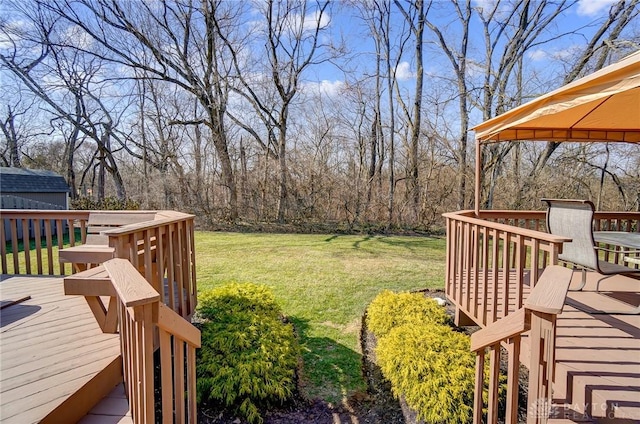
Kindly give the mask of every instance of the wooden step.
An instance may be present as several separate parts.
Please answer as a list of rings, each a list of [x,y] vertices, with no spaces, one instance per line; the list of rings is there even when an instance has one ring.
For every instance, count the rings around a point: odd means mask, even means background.
[[[117,385],[122,383],[123,379],[122,374],[122,359],[119,355],[100,372],[78,390],[73,393],[69,397],[42,420],[40,424],[73,423],[77,422],[81,419],[96,405],[112,392]]]
[[[123,384],[120,384],[110,393],[83,418],[77,424],[134,424],[131,415]]]

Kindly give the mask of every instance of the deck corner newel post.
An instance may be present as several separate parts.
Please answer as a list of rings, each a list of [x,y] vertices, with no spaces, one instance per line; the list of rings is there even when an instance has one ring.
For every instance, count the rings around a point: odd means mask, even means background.
[[[529,377],[527,423],[546,423],[549,418],[549,413],[553,395],[552,388],[555,364],[555,337],[556,333],[555,326],[556,318],[554,314],[549,314],[536,311],[531,311],[531,357]]]

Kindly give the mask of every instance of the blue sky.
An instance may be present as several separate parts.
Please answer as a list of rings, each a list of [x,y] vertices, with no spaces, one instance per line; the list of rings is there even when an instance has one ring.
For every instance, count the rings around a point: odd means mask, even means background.
[[[557,66],[561,66],[564,58],[569,58],[573,52],[582,50],[586,42],[608,14],[610,6],[617,0],[580,0],[564,13],[546,35],[549,39],[560,33],[575,29],[576,33],[533,49],[529,51],[526,58],[531,71],[543,75],[545,71],[558,76]],[[330,23],[326,36],[336,38],[344,36],[352,53],[360,55],[346,65],[350,72],[359,73],[372,70],[372,63],[373,44],[367,36],[365,23],[342,5],[338,4],[331,9]],[[338,92],[345,79],[344,71],[328,64],[323,64],[308,71],[305,75],[306,84],[317,84],[318,89],[329,93]],[[444,68],[448,73],[451,65],[443,55],[433,54],[440,49],[428,43],[425,47],[425,73],[430,74],[439,74]],[[415,77],[415,67],[411,60],[411,50],[408,57],[400,63],[396,73],[400,79],[411,80]],[[484,46],[481,40],[472,40],[483,35],[478,32],[472,32],[472,39],[470,45],[470,57],[482,57]],[[438,16],[431,14],[432,19],[441,23],[443,32],[454,29],[456,17]],[[473,0],[473,7],[490,7],[496,0]],[[396,25],[400,25],[401,17],[395,16]],[[427,28],[424,37],[432,37]]]

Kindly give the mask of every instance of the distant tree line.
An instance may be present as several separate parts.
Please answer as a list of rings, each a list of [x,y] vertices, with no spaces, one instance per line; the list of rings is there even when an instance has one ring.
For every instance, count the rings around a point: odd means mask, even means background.
[[[118,0],[6,0],[0,21],[0,128],[0,165],[54,169],[65,176],[76,197],[131,199],[145,208],[179,209],[196,214],[204,226],[216,222],[336,222],[352,226],[375,225],[429,229],[440,224],[440,213],[473,207],[474,142],[470,127],[639,50],[638,0],[622,0],[611,5],[607,14],[584,27],[567,27],[566,14],[575,9],[577,0],[522,0],[475,3],[470,0],[353,0],[335,3],[324,0],[267,0],[260,2],[209,0],[122,1]],[[539,198],[548,196],[590,198],[602,209],[640,210],[640,151],[631,145],[517,142],[487,146],[483,161],[482,208],[540,208]],[[532,56],[565,40],[571,47],[548,59],[549,68],[535,68]],[[338,79],[314,82],[329,69]]]

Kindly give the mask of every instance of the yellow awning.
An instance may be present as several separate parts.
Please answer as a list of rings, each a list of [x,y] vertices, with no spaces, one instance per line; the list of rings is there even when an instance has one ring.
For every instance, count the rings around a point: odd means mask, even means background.
[[[640,50],[615,63],[536,99],[471,128],[476,131],[476,140],[481,143],[487,143],[514,140],[580,141],[640,142]]]

